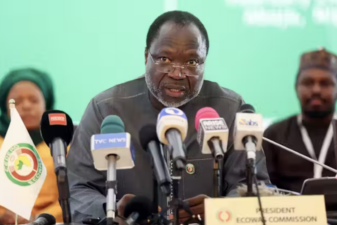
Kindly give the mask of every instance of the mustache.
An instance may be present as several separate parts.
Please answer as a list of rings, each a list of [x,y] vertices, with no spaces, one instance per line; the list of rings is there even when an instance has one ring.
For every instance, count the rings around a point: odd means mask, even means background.
[[[175,82],[163,81],[165,82],[161,82],[160,86],[163,87],[170,87],[168,88],[172,87],[172,88],[176,87],[180,87],[184,89],[188,89],[188,84],[185,82]]]
[[[311,102],[312,100],[316,100],[317,99],[323,102],[327,102],[326,101],[324,98],[323,99],[321,95],[315,95],[311,96],[308,100],[307,98],[307,103]]]

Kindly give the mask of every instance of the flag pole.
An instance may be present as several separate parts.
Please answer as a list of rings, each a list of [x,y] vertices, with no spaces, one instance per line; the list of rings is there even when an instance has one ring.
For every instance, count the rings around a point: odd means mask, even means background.
[[[12,109],[16,108],[15,107],[15,100],[14,99],[10,99],[9,102],[9,106],[11,114],[12,114]],[[15,225],[18,225],[18,214],[15,213]]]
[[[15,108],[15,100],[14,99],[10,99],[9,101],[9,105],[10,111]]]
[[[15,108],[15,100],[14,99],[10,99],[9,102],[9,107],[11,112],[13,111],[11,110]],[[18,214],[15,214],[15,225],[18,225]]]

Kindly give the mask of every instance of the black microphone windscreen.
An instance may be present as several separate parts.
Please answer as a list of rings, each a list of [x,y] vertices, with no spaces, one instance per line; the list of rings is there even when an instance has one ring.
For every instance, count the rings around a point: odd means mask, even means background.
[[[139,132],[139,138],[141,145],[144,150],[146,150],[149,142],[154,140],[159,142],[159,141],[156,130],[156,125],[152,124],[149,124],[142,127]]]
[[[74,129],[72,120],[71,119],[65,112],[57,110],[51,110],[45,112],[42,117],[40,127],[41,125],[41,134],[43,138],[47,145],[50,145],[55,138],[59,138],[66,142],[67,145],[69,145],[72,139],[73,135],[73,129]]]
[[[44,214],[40,214],[37,218],[37,219],[42,218],[46,220],[48,222],[45,224],[56,224],[56,220],[54,216],[50,214],[46,213],[42,213]]]
[[[128,218],[133,212],[137,212],[139,215],[138,219],[136,221],[138,222],[147,219],[151,214],[155,212],[154,207],[152,203],[147,197],[139,196],[135,196],[126,204],[124,212],[124,218]]]
[[[255,113],[255,110],[253,106],[249,104],[245,104],[241,105],[239,112],[244,113]]]

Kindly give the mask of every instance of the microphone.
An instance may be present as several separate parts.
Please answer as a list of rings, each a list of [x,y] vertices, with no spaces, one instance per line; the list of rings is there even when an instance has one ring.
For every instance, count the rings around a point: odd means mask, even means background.
[[[91,147],[94,165],[97,170],[104,171],[108,170],[108,165],[106,160],[108,155],[117,155],[116,162],[116,166],[115,164],[117,170],[122,169],[131,169],[134,167],[135,153],[134,149],[131,144],[131,137],[129,133],[125,132],[124,124],[122,120],[117,115],[111,115],[106,117],[103,121],[101,125],[101,134],[96,134],[91,137]]]
[[[264,133],[262,114],[255,114],[255,109],[249,104],[245,104],[240,107],[240,112],[236,114],[235,126],[234,131],[234,150],[247,150],[247,157],[249,164],[254,164],[256,156],[256,150],[261,150],[263,131]]]
[[[170,153],[169,157],[170,161],[172,159],[174,163],[172,167],[172,196],[170,196],[170,204],[172,208],[174,220],[173,224],[179,224],[179,209],[185,204],[180,198],[179,193],[180,187],[180,183],[182,176],[182,172],[185,168],[186,160],[185,151],[183,143],[187,135],[188,126],[187,122],[187,118],[183,111],[179,109],[171,107],[169,107],[161,110],[158,116],[157,123],[157,134],[159,141],[168,146],[169,153]]]
[[[40,129],[42,137],[45,142],[49,147],[53,158],[55,173],[57,178],[57,182],[59,195],[59,200],[63,215],[63,221],[66,223],[71,223],[71,216],[69,200],[70,197],[68,180],[67,173],[66,163],[67,147],[70,143],[72,139],[73,135],[73,124],[71,119],[65,112],[57,110],[51,110],[44,113],[41,120]]]
[[[206,107],[199,110],[196,115],[195,120],[195,127],[198,132],[197,136],[197,140],[202,150],[201,150],[203,154],[212,154],[213,158],[214,158],[213,173],[214,193],[214,197],[218,197],[222,196],[222,160],[224,157],[224,152],[226,152],[228,140],[228,128],[226,123],[224,119],[219,117],[218,113],[214,109],[209,107]]]
[[[40,125],[41,127],[40,131],[43,139],[47,145],[51,148],[51,154],[54,159],[54,163],[55,173],[57,174],[60,169],[66,169],[66,160],[67,147],[70,143],[72,139],[73,135],[73,124],[71,118],[65,112],[56,110],[45,111],[42,117]]]
[[[131,138],[130,134],[125,132],[124,124],[122,120],[117,115],[111,115],[106,117],[103,121],[101,125],[101,134],[96,134],[91,137],[91,149],[94,163],[94,167],[98,170],[103,171],[107,171],[107,183],[106,181],[107,199],[106,205],[107,223],[112,224],[115,217],[116,211],[116,196],[117,188],[116,169],[130,169],[134,167],[134,149],[130,147],[131,143]]]
[[[245,104],[240,107],[240,112],[236,114],[235,124],[234,131],[234,150],[246,150],[247,154],[247,161],[246,165],[247,177],[247,196],[254,196],[253,191],[253,180],[255,176],[255,168],[256,150],[261,150],[262,138],[264,130],[263,127],[263,122],[262,115],[258,114],[255,114],[255,111],[252,105]]]
[[[161,110],[158,116],[157,123],[157,134],[159,141],[166,145],[168,145],[170,153],[172,159],[175,163],[178,170],[182,170],[185,168],[186,160],[185,152],[184,148],[183,143],[187,135],[188,126],[187,122],[187,118],[183,111],[173,107],[169,107]]]
[[[208,107],[204,107],[197,112],[195,119],[195,127],[198,132],[197,136],[197,140],[202,150],[202,154],[212,154],[213,158],[217,161],[221,160],[224,156],[224,152],[227,148],[228,138],[228,128],[226,123],[224,119],[219,117],[218,113],[212,108]]]
[[[170,186],[172,182],[171,178],[169,173],[167,164],[164,158],[162,147],[157,136],[156,130],[156,126],[154,125],[145,125],[140,129],[139,134],[139,138],[142,148],[147,150],[151,155],[152,161],[153,159],[153,164],[156,180],[162,191],[165,195],[169,195],[170,193]]]
[[[32,223],[28,224],[31,225],[52,225],[56,224],[56,220],[54,216],[50,214],[46,213],[42,213],[44,214],[39,215],[36,220]]]
[[[126,218],[125,222],[129,225],[133,225],[141,223],[148,219],[152,214],[155,211],[152,203],[148,198],[140,196],[135,196],[137,197],[134,197],[126,204],[123,216]]]

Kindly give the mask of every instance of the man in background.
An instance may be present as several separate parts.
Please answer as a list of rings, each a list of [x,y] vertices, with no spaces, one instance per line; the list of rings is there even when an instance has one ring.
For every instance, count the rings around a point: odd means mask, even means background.
[[[272,140],[331,167],[336,168],[336,158],[332,142],[333,136],[333,129],[331,124],[334,114],[337,95],[336,79],[337,73],[337,56],[324,49],[319,50],[303,54],[301,57],[299,70],[296,79],[296,91],[301,107],[301,114],[292,116],[287,119],[272,125],[266,129],[264,136]],[[272,184],[274,184],[279,188],[300,192],[303,183],[306,179],[315,177],[316,178],[337,175],[319,166],[314,164],[269,143],[264,141],[263,146],[267,161],[267,166]]]

